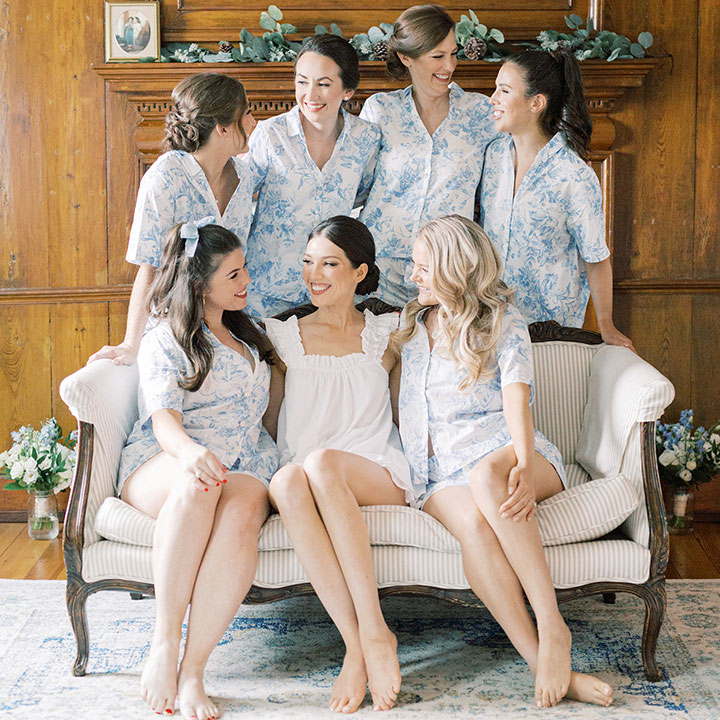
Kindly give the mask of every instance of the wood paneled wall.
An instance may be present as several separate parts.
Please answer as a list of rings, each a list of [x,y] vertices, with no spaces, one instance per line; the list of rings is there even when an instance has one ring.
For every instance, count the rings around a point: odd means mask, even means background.
[[[108,223],[108,208],[132,206],[133,185],[107,175],[115,158],[126,156],[143,127],[108,142],[107,130],[124,113],[127,127],[138,127],[138,111],[108,87],[91,65],[103,63],[103,12],[100,0],[79,0],[71,6],[61,0],[46,0],[42,3],[5,3],[0,6],[0,219],[0,448],[9,446],[9,431],[22,424],[38,424],[52,414],[68,429],[73,420],[56,393],[60,379],[81,365],[94,349],[123,336],[127,294],[134,271],[122,261],[130,217],[120,226]],[[655,50],[673,54],[650,74],[644,87],[628,91],[610,112],[615,125],[614,257],[617,325],[632,337],[640,353],[669,376],[677,388],[677,398],[668,415],[673,420],[682,407],[695,407],[698,420],[706,424],[720,417],[720,389],[716,358],[720,345],[720,256],[718,236],[720,89],[713,74],[719,60],[720,21],[714,0],[572,0],[515,0],[510,7],[502,0],[472,3],[484,23],[502,29],[509,38],[529,37],[540,28],[563,27],[562,17],[571,10],[581,15],[593,14],[598,25],[632,36],[648,28],[655,36]],[[257,20],[266,0],[219,3],[215,0],[162,0],[163,40],[236,40],[240,26],[259,33]],[[338,22],[348,36],[380,21],[392,21],[406,3],[368,0],[360,11],[350,2],[287,0],[279,4],[288,20],[307,33],[318,23]],[[20,493],[0,492],[0,512],[24,507],[25,497]],[[467,9],[465,1],[444,3],[456,18]],[[720,498],[705,494],[700,505],[720,511]]]

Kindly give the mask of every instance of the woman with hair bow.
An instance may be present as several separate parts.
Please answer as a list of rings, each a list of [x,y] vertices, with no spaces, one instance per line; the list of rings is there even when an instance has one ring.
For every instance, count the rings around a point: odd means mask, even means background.
[[[139,417],[122,452],[116,491],[124,501],[157,520],[153,540],[153,573],[157,612],[151,650],[141,677],[141,696],[156,713],[173,714],[176,700],[183,717],[209,720],[219,713],[205,692],[202,675],[209,657],[251,586],[256,572],[258,533],[269,512],[267,486],[278,465],[277,447],[261,425],[268,401],[272,347],[264,334],[244,313],[250,281],[240,238],[208,218],[176,226],[167,237],[159,269],[150,290],[147,309],[158,323],[142,337],[137,360],[139,375],[138,401]],[[182,622],[190,604],[185,650],[178,670]]]
[[[149,288],[161,263],[163,239],[171,228],[191,217],[213,216],[216,223],[232,231],[245,243],[252,218],[252,188],[249,174],[237,155],[247,152],[247,140],[255,124],[243,86],[238,80],[218,73],[201,73],[184,79],[172,91],[172,110],[166,115],[163,148],[167,151],[158,158],[141,180],[130,237],[126,260],[139,266],[130,299],[124,340],[117,346],[106,346],[91,356],[89,362],[106,357],[119,364],[133,364],[147,323],[146,300]]]

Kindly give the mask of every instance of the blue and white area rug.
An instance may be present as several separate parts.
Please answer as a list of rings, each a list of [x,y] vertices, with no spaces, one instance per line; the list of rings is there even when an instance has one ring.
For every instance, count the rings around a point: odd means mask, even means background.
[[[662,682],[649,684],[644,677],[640,656],[640,638],[645,610],[640,600],[619,594],[616,606],[605,605],[597,598],[578,600],[561,606],[574,637],[573,664],[577,670],[595,673],[615,687],[615,703],[609,710],[567,701],[548,711],[532,706],[532,676],[485,609],[465,608],[431,598],[388,598],[382,602],[388,623],[398,636],[404,681],[398,704],[386,718],[463,718],[641,719],[717,720],[720,716],[720,581],[669,581],[668,610],[656,653],[664,674]],[[139,675],[149,647],[154,613],[154,600],[133,601],[125,593],[99,593],[88,600],[91,646],[87,677],[76,678],[70,673],[76,647],[65,610],[64,583],[57,581],[0,581],[0,718],[31,718],[39,720],[156,718],[138,697]],[[317,599],[304,596],[264,606],[243,606],[211,658],[206,675],[207,686],[225,718],[312,719],[338,717],[324,707],[342,656],[342,643]],[[368,717],[372,711],[368,697],[357,715]]]

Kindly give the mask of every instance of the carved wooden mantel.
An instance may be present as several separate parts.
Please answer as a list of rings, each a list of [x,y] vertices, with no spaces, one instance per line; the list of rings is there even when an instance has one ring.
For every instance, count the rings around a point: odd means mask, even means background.
[[[163,119],[169,108],[171,89],[183,78],[202,71],[221,72],[240,79],[245,86],[255,117],[261,119],[287,111],[294,105],[293,63],[238,64],[234,63],[216,64],[139,63],[96,65],[95,70],[105,80],[107,115],[108,207],[110,263],[110,278],[121,282],[129,280],[123,261],[136,192],[141,175],[158,154],[163,132]],[[602,183],[608,227],[608,243],[612,249],[613,148],[615,129],[611,116],[615,102],[629,89],[642,86],[646,76],[660,61],[653,58],[639,60],[582,62],[582,69],[588,103],[594,126],[590,156]],[[365,98],[374,93],[403,87],[403,83],[389,77],[382,62],[361,62],[361,84],[349,107],[351,112],[359,112]],[[452,78],[465,90],[491,94],[499,66],[494,63],[460,61]]]

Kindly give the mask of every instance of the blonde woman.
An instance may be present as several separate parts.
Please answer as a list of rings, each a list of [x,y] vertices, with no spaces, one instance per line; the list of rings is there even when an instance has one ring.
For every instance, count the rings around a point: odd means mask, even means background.
[[[425,488],[416,498],[416,504],[441,522],[461,543],[465,574],[472,589],[487,606],[536,676],[535,699],[538,708],[556,705],[564,696],[605,706],[611,703],[611,687],[596,678],[571,671],[571,634],[559,612],[534,513],[536,503],[562,491],[565,475],[559,451],[533,425],[530,410],[533,393],[532,351],[526,322],[511,303],[512,294],[500,279],[502,268],[493,243],[478,225],[456,214],[425,224],[414,245],[412,278],[420,294],[406,306],[404,325],[394,336],[402,348],[402,374],[399,404],[400,434],[416,483]],[[526,608],[523,590],[534,612],[537,628]]]

